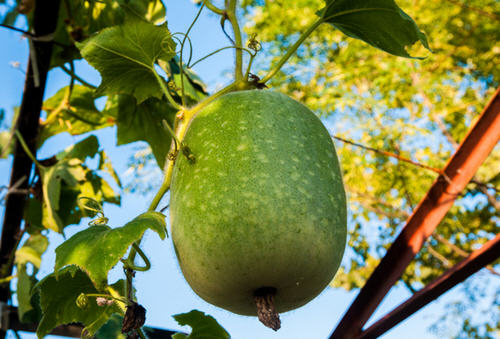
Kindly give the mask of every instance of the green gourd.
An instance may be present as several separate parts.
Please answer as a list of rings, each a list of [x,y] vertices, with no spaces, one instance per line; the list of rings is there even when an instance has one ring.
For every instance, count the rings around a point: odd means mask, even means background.
[[[182,272],[188,283],[199,296],[210,303],[238,314],[255,315],[268,326],[276,329],[280,327],[277,312],[289,311],[305,304],[317,296],[333,279],[343,256],[346,239],[346,198],[337,156],[330,135],[319,119],[307,107],[283,94],[269,90],[252,90],[230,93],[216,99],[198,112],[190,123],[183,142],[190,148],[194,162],[179,154],[174,165],[171,189],[170,215],[173,241]]]

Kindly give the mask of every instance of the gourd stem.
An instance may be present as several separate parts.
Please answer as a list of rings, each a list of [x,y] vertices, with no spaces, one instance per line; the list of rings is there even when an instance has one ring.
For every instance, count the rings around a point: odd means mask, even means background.
[[[254,299],[257,310],[258,319],[266,326],[276,331],[281,328],[281,323],[278,312],[276,310],[274,303],[276,293],[276,289],[272,287],[264,287],[257,289],[254,293]]]
[[[235,81],[237,82],[243,80],[243,74],[242,70],[243,64],[243,56],[241,48],[242,48],[242,37],[241,33],[236,14],[236,10],[237,0],[230,0],[226,10],[227,17],[231,23],[234,35],[234,40],[236,49],[235,53],[236,57],[235,64]]]
[[[260,81],[263,85],[272,78],[283,66],[288,60],[296,51],[307,37],[324,21],[321,17],[311,25],[299,38],[290,48],[284,56],[280,60],[276,66],[268,72],[268,74]]]
[[[244,77],[245,81],[246,79],[247,81],[250,74],[252,64],[254,59],[256,55],[257,54],[251,54],[248,64],[247,69],[245,73]]]

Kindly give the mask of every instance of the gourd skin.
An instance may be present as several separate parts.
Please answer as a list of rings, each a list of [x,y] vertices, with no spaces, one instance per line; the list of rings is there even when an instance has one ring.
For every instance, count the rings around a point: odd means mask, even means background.
[[[336,153],[329,134],[318,118],[305,106],[282,94],[269,90],[232,92],[215,100],[200,111],[192,121],[184,139],[196,160],[190,163],[181,153],[177,158],[172,178],[170,212],[173,243],[184,277],[196,293],[207,302],[241,315],[256,315],[254,293],[258,288],[271,287],[276,288],[275,305],[278,312],[283,312],[302,306],[318,295],[334,277],[343,255],[346,238],[346,198]]]

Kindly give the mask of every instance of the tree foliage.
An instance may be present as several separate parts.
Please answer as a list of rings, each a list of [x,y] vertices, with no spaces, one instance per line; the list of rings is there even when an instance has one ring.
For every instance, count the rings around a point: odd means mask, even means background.
[[[270,83],[276,87],[303,102],[331,122],[332,134],[366,146],[394,153],[437,169],[442,168],[490,98],[500,82],[500,3],[496,1],[403,1],[397,2],[419,25],[420,29],[427,34],[432,53],[415,44],[411,54],[426,58],[420,61],[393,57],[369,46],[356,39],[322,26],[307,39],[293,58]],[[434,172],[371,151],[338,141],[339,150],[352,218],[349,240],[350,256],[331,286],[349,289],[362,287],[410,214],[438,175]],[[434,279],[498,233],[500,210],[499,186],[500,150],[498,146],[483,165],[421,252],[407,269],[401,281],[413,292]],[[257,62],[262,70],[275,63],[296,37],[296,32],[304,30],[311,21],[311,13],[323,7],[323,0],[304,0],[295,2],[272,1],[246,1],[247,34],[257,34],[264,47]],[[455,319],[448,318],[451,332],[461,337],[473,333],[494,333],[500,319],[498,301],[483,307],[490,312],[488,317],[470,321],[470,315],[481,306],[457,300],[467,312],[456,312],[454,316],[463,319],[462,334],[456,334]],[[482,286],[480,279],[486,280],[498,287],[498,274],[485,271],[479,279],[472,278],[464,292],[468,297],[479,294],[473,285]]]

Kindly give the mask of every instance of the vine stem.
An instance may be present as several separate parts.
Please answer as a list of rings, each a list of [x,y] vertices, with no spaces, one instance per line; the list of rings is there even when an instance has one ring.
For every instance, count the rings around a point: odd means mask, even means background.
[[[240,28],[238,22],[237,18],[236,11],[237,0],[229,0],[229,4],[226,9],[226,13],[227,17],[231,23],[233,31],[236,50],[235,53],[235,81],[238,82],[243,79],[243,70],[242,72],[243,64],[243,56],[241,48],[242,48],[242,37]]]
[[[140,338],[141,339],[147,339],[147,338],[144,333],[142,329],[143,328],[140,328],[136,330],[137,333]]]
[[[68,69],[63,65],[59,67],[63,70],[63,71],[74,79],[78,81],[83,85],[92,89],[96,89],[98,87],[96,86],[91,84],[84,80],[75,73]]]
[[[133,254],[132,258],[129,254],[129,258],[125,260],[123,260],[124,266],[126,270],[136,271],[140,271],[143,272],[148,271],[151,267],[150,261],[149,260],[145,254],[140,248],[139,245],[139,241],[137,241],[132,244],[131,255],[133,252]],[[145,264],[145,266],[138,266],[134,264],[136,254],[137,254],[141,257]]]
[[[220,15],[224,15],[224,10],[220,9],[219,8],[212,4],[210,0],[203,0],[204,5],[210,10],[215,13]]]
[[[246,73],[245,71],[244,79],[247,80],[250,74],[251,69],[253,61],[256,55],[256,53],[254,54],[251,53],[250,58],[248,63]]]
[[[179,61],[181,76],[181,95],[182,105],[185,106],[186,104],[185,90],[184,83],[184,77],[183,56],[183,51],[185,42],[192,28],[198,19],[205,5],[206,4],[202,4],[196,16],[190,25],[188,29],[184,35],[183,41],[182,41],[181,45]],[[191,58],[191,54],[188,62],[188,66]],[[191,48],[191,52],[192,54],[192,50]]]
[[[15,130],[15,134],[19,141],[23,149],[28,156],[36,166],[40,169],[44,169],[46,167],[42,165],[38,162],[38,161],[34,156],[30,150],[21,134],[18,130]]]
[[[217,49],[213,52],[199,59],[192,64],[188,66],[188,68],[192,68],[193,67],[200,62],[223,50],[230,49],[238,49],[238,47],[234,46],[228,46]],[[240,48],[250,54],[251,57],[254,56],[252,52],[248,49],[243,47]]]
[[[164,81],[161,76],[157,73],[153,65],[151,69],[162,91],[165,95],[167,99],[174,108],[178,110],[182,109],[182,108],[173,98],[165,85]]]
[[[272,78],[283,66],[288,60],[296,51],[307,37],[309,37],[314,30],[321,24],[323,23],[323,17],[312,23],[309,27],[299,38],[290,48],[287,52],[271,70],[261,79],[260,83],[264,84]]]

